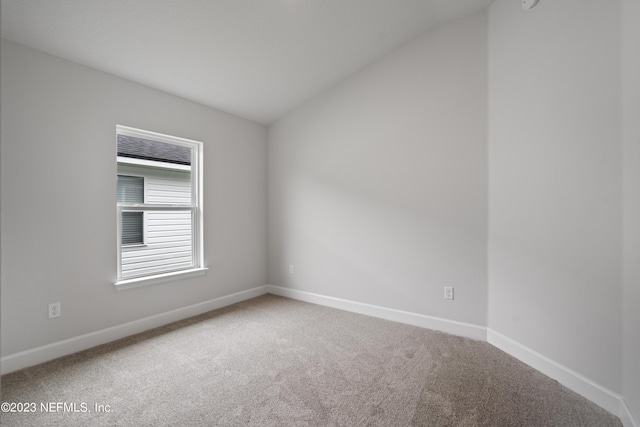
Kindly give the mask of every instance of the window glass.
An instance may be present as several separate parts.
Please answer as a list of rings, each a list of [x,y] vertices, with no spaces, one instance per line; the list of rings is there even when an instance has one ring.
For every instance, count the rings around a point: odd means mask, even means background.
[[[117,137],[117,198],[119,235],[118,250],[118,280],[152,276],[175,271],[202,267],[201,208],[200,193],[201,181],[201,168],[199,162],[202,146],[199,142],[118,126]]]
[[[134,203],[144,203],[144,178],[131,176],[118,175],[117,184],[117,202]]]

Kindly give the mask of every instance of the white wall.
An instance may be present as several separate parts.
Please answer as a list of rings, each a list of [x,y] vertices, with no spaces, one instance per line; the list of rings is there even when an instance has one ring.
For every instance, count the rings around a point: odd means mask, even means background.
[[[623,82],[622,86],[623,98],[624,185],[624,291],[623,295],[624,309],[624,326],[623,393],[627,402],[640,422],[640,261],[640,86],[640,0],[622,0]]]
[[[269,284],[345,299],[480,325],[486,325],[486,214],[487,208],[486,163],[486,15],[478,14],[431,31],[296,110],[269,128],[268,170],[269,186]],[[444,301],[442,292],[445,285],[455,286],[455,301]],[[295,275],[288,274],[288,265],[295,265]]]
[[[1,99],[2,261],[2,356],[7,355],[266,284],[266,128],[258,124],[2,40]],[[211,269],[203,276],[118,292],[113,285],[116,277],[116,165],[115,132],[118,124],[204,141],[204,230],[205,264]],[[62,302],[62,318],[47,319],[47,303]]]
[[[531,13],[524,13],[513,0],[496,0],[489,11],[489,327],[616,392],[621,392],[622,299],[621,290],[621,202],[621,150],[620,9],[618,1],[604,0],[593,1],[571,0],[541,2]]]

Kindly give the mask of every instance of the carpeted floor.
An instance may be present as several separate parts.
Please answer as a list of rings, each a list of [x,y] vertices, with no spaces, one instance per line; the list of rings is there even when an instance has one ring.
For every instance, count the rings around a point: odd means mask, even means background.
[[[555,426],[622,426],[618,418],[487,343],[269,295],[244,302],[1,377],[2,402],[36,403],[35,413],[1,413],[0,423],[4,426],[245,426]]]

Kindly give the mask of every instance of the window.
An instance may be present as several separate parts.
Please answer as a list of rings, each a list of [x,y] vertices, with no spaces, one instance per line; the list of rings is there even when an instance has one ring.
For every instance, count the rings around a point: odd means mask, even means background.
[[[185,275],[202,274],[205,269],[203,265],[202,220],[202,143],[181,138],[121,126],[117,126],[117,256],[118,264],[116,285],[120,288],[142,285]]]

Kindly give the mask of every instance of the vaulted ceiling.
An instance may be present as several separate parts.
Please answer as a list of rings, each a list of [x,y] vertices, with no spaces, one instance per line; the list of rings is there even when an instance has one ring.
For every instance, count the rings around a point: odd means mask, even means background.
[[[265,124],[271,123],[293,108],[316,95],[434,26],[478,11],[489,6],[494,0],[1,0],[1,37],[85,65]]]

